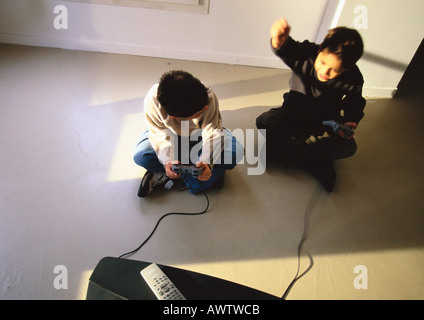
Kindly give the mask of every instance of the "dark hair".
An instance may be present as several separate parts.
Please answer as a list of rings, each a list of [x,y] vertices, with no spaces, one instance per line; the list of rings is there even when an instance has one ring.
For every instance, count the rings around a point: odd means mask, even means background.
[[[343,68],[348,69],[354,66],[363,54],[364,50],[364,45],[361,37],[359,33],[355,29],[351,29],[346,27],[337,27],[328,31],[327,35],[323,42],[320,46],[320,51],[324,51],[327,50],[331,53],[336,55],[342,62]]]
[[[168,115],[172,116],[185,118],[194,115],[208,105],[209,101],[208,90],[199,80],[189,73],[182,71],[170,71],[162,75],[158,89],[157,97],[161,105],[168,114]]]

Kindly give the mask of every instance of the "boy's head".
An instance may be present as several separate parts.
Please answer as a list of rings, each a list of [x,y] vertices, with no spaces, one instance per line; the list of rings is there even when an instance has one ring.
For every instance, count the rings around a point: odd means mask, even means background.
[[[361,57],[364,51],[364,47],[362,39],[360,35],[356,30],[343,27],[337,27],[329,31],[326,37],[320,46],[319,53],[315,63],[315,68],[319,81],[327,81],[337,77],[347,70],[354,66]]]
[[[200,116],[201,112],[206,109],[209,102],[208,89],[197,79],[190,74],[184,71],[171,71],[162,75],[158,89],[157,97],[161,105],[169,116],[176,118],[192,118]]]

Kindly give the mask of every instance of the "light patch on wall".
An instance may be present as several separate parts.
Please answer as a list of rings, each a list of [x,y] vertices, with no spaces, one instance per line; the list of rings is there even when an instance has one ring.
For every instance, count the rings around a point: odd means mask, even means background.
[[[79,287],[77,293],[76,299],[79,300],[86,300],[87,293],[89,282],[90,277],[94,270],[86,270],[84,271],[83,271],[81,276],[80,281]]]
[[[337,27],[338,23],[340,19],[340,17],[343,11],[344,5],[345,7],[345,0],[339,0],[339,2],[334,16],[331,24],[330,29]]]

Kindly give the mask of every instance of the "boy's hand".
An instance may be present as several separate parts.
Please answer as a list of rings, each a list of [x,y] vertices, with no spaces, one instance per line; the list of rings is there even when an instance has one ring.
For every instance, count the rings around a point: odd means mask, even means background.
[[[342,129],[338,131],[338,133],[341,137],[349,140],[353,138],[355,132],[354,131],[357,127],[357,123],[351,122],[347,122],[343,125],[346,127],[351,130],[343,130],[343,127]],[[349,131],[349,135],[348,133],[347,131]]]
[[[211,170],[208,164],[199,161],[199,162],[196,163],[196,167],[201,167],[203,168],[203,172],[202,173],[198,178],[199,181],[207,181],[211,178],[212,174]]]
[[[172,170],[172,165],[181,163],[178,161],[167,161],[165,164],[165,168],[166,174],[169,178],[174,179],[178,178],[181,175],[179,174],[178,174],[173,171]]]
[[[271,28],[271,32],[272,44],[273,48],[278,49],[282,47],[289,36],[291,28],[288,23],[286,19],[282,19],[278,20],[273,24]]]

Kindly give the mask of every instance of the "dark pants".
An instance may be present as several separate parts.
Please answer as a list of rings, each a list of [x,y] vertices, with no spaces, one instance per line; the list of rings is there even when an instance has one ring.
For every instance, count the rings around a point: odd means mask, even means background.
[[[338,118],[332,120],[327,117],[335,117],[320,113],[318,108],[302,94],[292,91],[284,95],[284,104],[280,107],[271,109],[259,116],[256,120],[256,125],[258,129],[267,129],[267,139],[266,143],[267,151],[267,159],[274,159],[279,160],[289,165],[295,165],[302,161],[309,161],[315,159],[326,159],[330,160],[347,158],[355,154],[357,147],[356,143],[354,139],[349,140],[341,137],[333,132],[331,128],[323,126],[321,121],[330,120],[342,121]],[[317,139],[309,139],[311,136],[322,138]],[[324,131],[328,133],[323,138]]]

